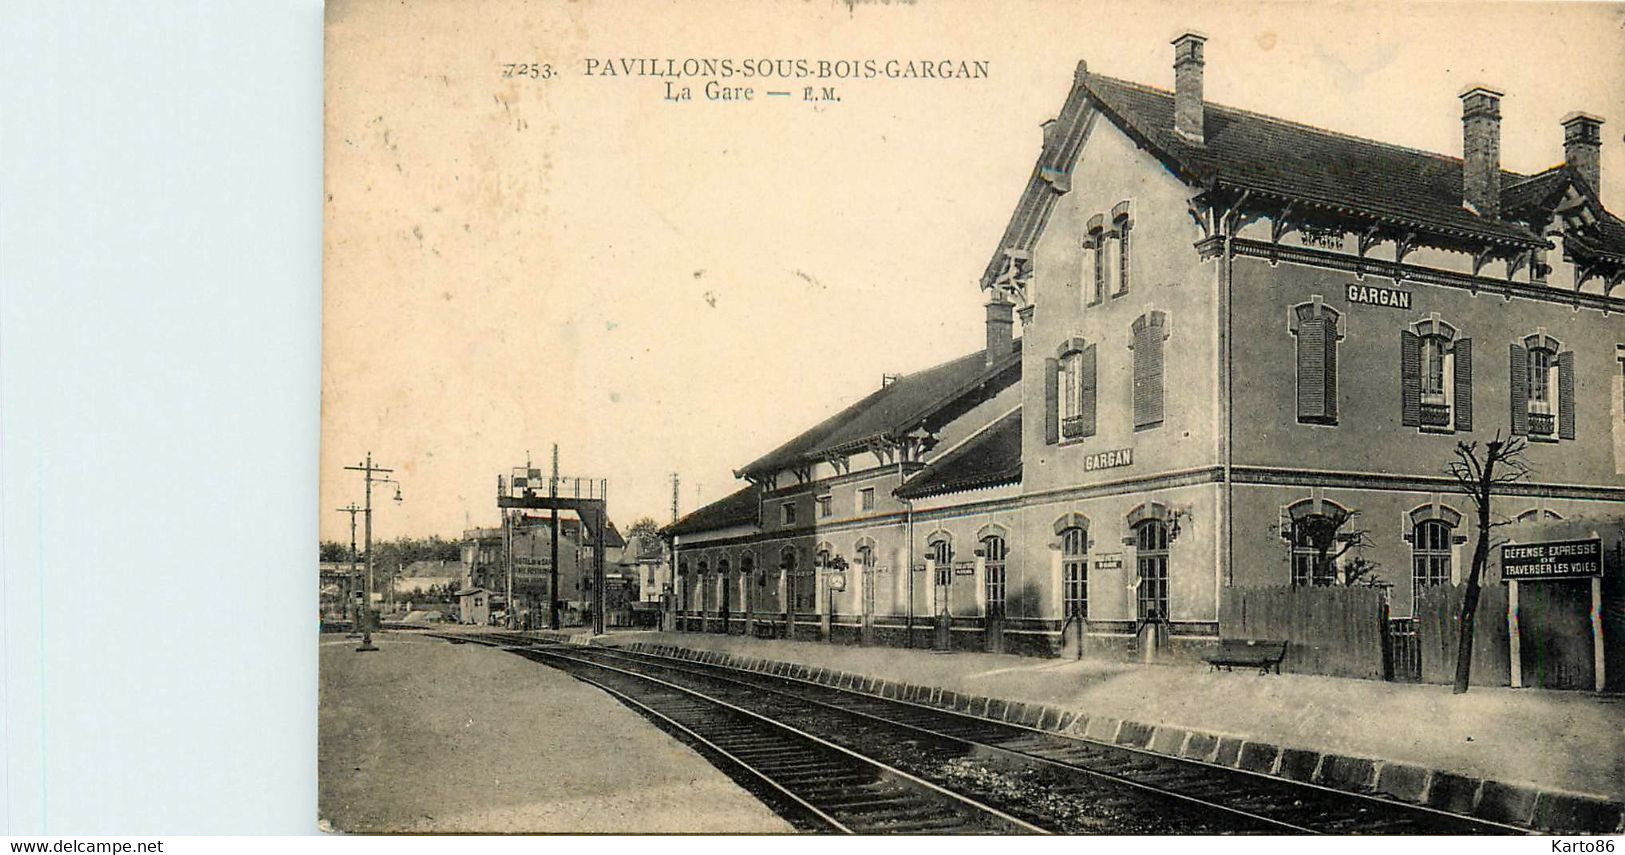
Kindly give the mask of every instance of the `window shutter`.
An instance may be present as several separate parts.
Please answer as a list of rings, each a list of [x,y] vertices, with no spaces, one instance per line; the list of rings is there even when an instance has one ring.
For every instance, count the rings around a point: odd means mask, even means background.
[[[1401,331],[1402,415],[1402,426],[1420,427],[1420,337],[1408,330]]]
[[[1297,396],[1298,416],[1299,420],[1322,421],[1326,417],[1325,400],[1325,327],[1317,317],[1300,320],[1297,336]]]
[[[1054,358],[1047,358],[1045,362],[1045,444],[1056,444],[1059,440],[1059,361]]]
[[[1473,430],[1472,413],[1472,340],[1468,338],[1459,338],[1454,343],[1453,349],[1454,367],[1454,420],[1456,431],[1469,431]]]
[[[1337,337],[1336,320],[1332,317],[1323,317],[1321,321],[1324,350],[1323,370],[1324,382],[1324,411],[1327,419],[1335,423],[1338,415],[1338,403],[1337,386],[1338,378],[1337,355]]]
[[[1079,412],[1082,419],[1082,436],[1092,436],[1096,433],[1097,367],[1096,345],[1091,344],[1084,349],[1081,355],[1079,384],[1080,404]]]
[[[1163,355],[1163,346],[1164,336],[1162,328],[1157,325],[1150,325],[1147,332],[1146,365],[1145,381],[1147,406],[1145,425],[1159,424],[1164,420]]]
[[[1559,437],[1563,439],[1576,439],[1576,424],[1574,378],[1574,354],[1572,350],[1562,352],[1558,357],[1558,381]]]
[[[1526,348],[1514,343],[1510,348],[1510,367],[1509,374],[1511,430],[1514,435],[1526,435],[1529,431],[1528,406],[1528,354]]]

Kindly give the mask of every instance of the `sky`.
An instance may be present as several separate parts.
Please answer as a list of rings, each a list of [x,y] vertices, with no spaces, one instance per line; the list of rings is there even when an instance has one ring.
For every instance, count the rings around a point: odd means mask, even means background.
[[[375,537],[458,535],[464,527],[496,524],[495,479],[528,458],[544,469],[557,442],[563,476],[607,479],[611,518],[623,526],[640,516],[670,519],[672,473],[680,473],[682,513],[744,486],[731,472],[880,386],[882,374],[920,370],[981,346],[983,299],[976,285],[1039,153],[1041,124],[1059,111],[1080,58],[1092,71],[1171,89],[1172,38],[1188,29],[1206,34],[1206,99],[1360,136],[1459,156],[1461,91],[1479,83],[1502,91],[1502,166],[1527,173],[1561,162],[1561,118],[1576,109],[1603,116],[1602,199],[1616,213],[1625,210],[1625,5],[1608,4],[768,2],[376,3],[334,0],[328,4],[325,238],[320,526],[323,539],[348,539],[348,515],[334,510],[363,496],[360,474],[343,470],[370,453],[401,482],[402,504],[376,493]],[[755,89],[751,101],[708,101],[702,77],[670,81],[694,100],[665,101],[665,78],[584,73],[628,58],[766,60],[986,61],[983,79],[718,80]],[[840,101],[803,101],[802,84],[834,85]],[[506,63],[546,64],[551,75],[503,77]]]

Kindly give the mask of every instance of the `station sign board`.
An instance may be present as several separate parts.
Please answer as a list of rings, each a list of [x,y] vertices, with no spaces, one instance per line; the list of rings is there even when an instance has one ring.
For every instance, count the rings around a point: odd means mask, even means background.
[[[1502,576],[1504,580],[1515,581],[1592,578],[1602,576],[1602,543],[1600,538],[1521,544],[1506,544],[1502,546]]]
[[[1097,569],[1120,569],[1122,566],[1122,553],[1109,553],[1097,556],[1095,560],[1094,564]]]
[[[1412,301],[1411,291],[1367,285],[1349,284],[1346,289],[1346,295],[1348,302],[1407,310],[1411,309]]]
[[[1084,458],[1084,471],[1091,471],[1129,466],[1133,464],[1133,448],[1123,448],[1090,454]]]
[[[953,562],[953,571],[954,575],[973,575],[975,570],[975,560],[962,560]]]

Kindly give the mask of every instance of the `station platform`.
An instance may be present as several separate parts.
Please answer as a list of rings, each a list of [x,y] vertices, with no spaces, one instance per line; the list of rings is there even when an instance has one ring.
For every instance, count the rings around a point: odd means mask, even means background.
[[[378,652],[355,652],[358,642],[337,633],[323,635],[319,643],[318,813],[320,830],[354,833],[570,833],[575,834],[792,833],[795,829],[694,751],[602,692],[560,672],[485,646],[448,644],[418,633],[386,630],[372,635]],[[431,625],[438,631],[454,631],[453,625]]]
[[[922,686],[982,700],[981,710],[1022,704],[1075,713],[1081,735],[1245,768],[1346,789],[1369,790],[1458,812],[1491,808],[1534,828],[1618,827],[1625,822],[1625,698],[1587,693],[1482,687],[1454,696],[1447,685],[1393,683],[1295,674],[1260,674],[1257,670],[1213,671],[1204,666],[1136,664],[840,645],[675,632],[621,631],[590,639],[592,644],[710,652],[707,658],[764,670],[763,660],[869,677],[876,693]]]

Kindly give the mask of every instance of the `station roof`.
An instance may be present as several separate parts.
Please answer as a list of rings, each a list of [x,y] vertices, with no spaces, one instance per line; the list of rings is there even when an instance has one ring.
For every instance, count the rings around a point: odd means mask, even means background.
[[[668,536],[713,530],[741,525],[753,525],[758,522],[759,502],[755,486],[747,486],[722,499],[704,506],[683,516],[661,531]]]
[[[1002,388],[1019,380],[1021,341],[1015,340],[1011,352],[988,366],[984,348],[925,370],[902,376],[735,472],[741,476],[774,472],[821,459],[826,455],[861,452],[870,440],[900,437],[921,426],[932,427],[952,417],[954,403],[976,391]]]
[[[917,472],[896,491],[897,495],[909,499],[1020,482],[1022,470],[1022,411],[1018,408],[994,422],[956,448]]]
[[[1213,103],[1205,104],[1204,143],[1190,143],[1174,131],[1174,97],[1172,92],[1090,73],[1082,84],[1102,111],[1132,135],[1143,138],[1158,156],[1197,181],[1257,191],[1273,196],[1316,202],[1381,219],[1406,221],[1418,227],[1503,243],[1545,245],[1544,239],[1518,223],[1477,215],[1463,206],[1462,159],[1339,133]],[[1502,186],[1526,179],[1523,175],[1503,170]]]

